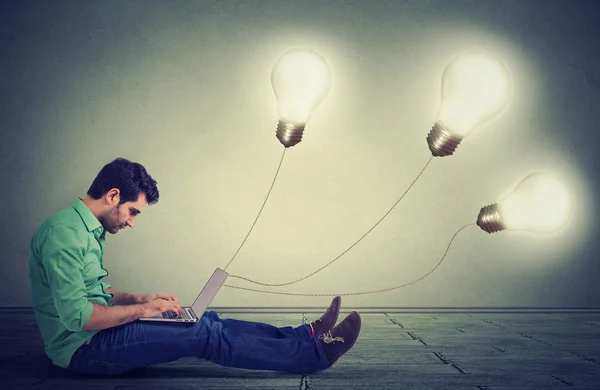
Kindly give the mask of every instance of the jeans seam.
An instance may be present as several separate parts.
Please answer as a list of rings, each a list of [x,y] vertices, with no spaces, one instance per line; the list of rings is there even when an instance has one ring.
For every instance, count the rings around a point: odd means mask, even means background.
[[[101,345],[88,348],[90,349],[88,350],[93,350],[95,351],[113,349],[126,347],[133,346],[138,346],[144,344],[148,344],[155,343],[152,341],[140,341],[138,342],[129,343],[118,345],[111,345],[105,346]],[[188,338],[183,338],[178,340],[185,340],[191,342],[189,343],[195,342],[197,341],[197,337],[191,337],[193,338],[186,337]]]
[[[321,344],[317,335],[313,336],[308,324],[306,324],[305,328],[309,337],[311,338],[316,345],[319,353],[320,360],[327,364],[329,363],[322,344]]]

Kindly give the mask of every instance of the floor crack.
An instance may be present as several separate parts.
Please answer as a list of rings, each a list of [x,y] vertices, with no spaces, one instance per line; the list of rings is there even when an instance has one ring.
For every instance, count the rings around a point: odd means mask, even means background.
[[[416,340],[420,342],[424,345],[428,346],[428,344],[422,338],[415,335],[411,332],[407,332],[410,337],[414,339],[412,340]]]
[[[574,318],[563,316],[559,316],[562,318],[579,323],[588,325],[596,327],[600,327],[600,325],[593,323],[581,320]]]
[[[572,354],[581,358],[587,361],[591,362],[595,364],[600,365],[600,362],[592,358],[590,358],[575,352],[571,352]]]
[[[303,374],[301,377],[300,383],[299,390],[309,390],[313,389],[311,379],[309,374]],[[306,324],[309,323],[305,313],[302,313],[302,324]]]
[[[304,374],[301,379],[300,388],[298,389],[303,390],[309,390],[313,389],[310,377],[308,374]]]
[[[551,374],[550,376],[559,381],[569,386],[573,386],[573,383],[572,383],[557,376]]]
[[[528,335],[517,331],[516,333],[522,336],[540,343],[547,345],[552,346],[552,344],[546,342],[538,339],[534,337]]]
[[[461,373],[464,374],[468,374],[468,372],[456,363],[454,362],[450,359],[446,357],[439,352],[433,352],[434,355],[441,361],[445,364],[450,364],[457,370]]]
[[[390,321],[394,324],[397,325],[402,328],[405,328],[401,323],[390,317],[389,316],[387,313],[384,313],[385,317],[386,315]]]
[[[507,352],[506,351],[506,350],[503,349],[494,345],[492,345],[493,348],[503,353]]]
[[[544,345],[553,346],[553,344],[544,341],[518,331],[512,331],[522,336],[537,342],[544,344]],[[501,325],[494,323],[491,321],[484,319],[479,319],[485,322],[501,328],[507,330],[511,330]]]
[[[452,363],[452,366],[456,369],[463,374],[468,374],[468,372],[464,369],[455,363]]]
[[[51,378],[51,376],[47,376],[49,377],[46,377],[38,381],[31,384],[31,386],[37,386],[42,383],[46,381],[46,380]]]
[[[449,364],[451,362],[445,358],[442,354],[437,352],[433,352],[434,355],[445,364]]]
[[[28,355],[28,353],[24,353],[22,354],[16,355],[8,358],[4,360],[0,360],[0,363],[3,363],[11,361],[20,357],[22,357]]]
[[[485,322],[501,328],[503,329],[507,329],[504,326],[500,325],[497,324],[485,319],[479,319]]]

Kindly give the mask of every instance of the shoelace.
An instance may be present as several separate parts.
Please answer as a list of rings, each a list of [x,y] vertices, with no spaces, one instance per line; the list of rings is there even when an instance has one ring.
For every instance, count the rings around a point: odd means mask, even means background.
[[[323,341],[327,344],[337,341],[345,342],[343,338],[341,337],[336,337],[334,338],[331,333],[331,331],[327,331],[329,332],[323,334]]]

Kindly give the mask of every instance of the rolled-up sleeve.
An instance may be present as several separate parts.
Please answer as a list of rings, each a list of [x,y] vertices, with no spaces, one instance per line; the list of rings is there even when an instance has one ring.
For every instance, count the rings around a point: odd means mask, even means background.
[[[68,225],[54,225],[50,229],[42,251],[42,260],[46,273],[53,300],[60,320],[68,330],[76,332],[81,331],[92,315],[93,305],[88,299],[86,288],[83,276],[84,252],[88,245],[86,236],[77,227]]]

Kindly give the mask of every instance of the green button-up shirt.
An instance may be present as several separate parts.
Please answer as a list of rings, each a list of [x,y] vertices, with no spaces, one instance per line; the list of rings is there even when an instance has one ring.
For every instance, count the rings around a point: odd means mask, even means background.
[[[102,266],[102,259],[106,233],[101,224],[79,197],[72,205],[58,212],[44,221],[33,236],[30,246],[29,272],[34,313],[45,345],[45,351],[53,363],[61,367],[67,367],[75,351],[99,330],[81,330],[89,320],[93,310],[92,303],[112,305],[112,294],[105,291],[111,286],[100,280],[109,274]]]

